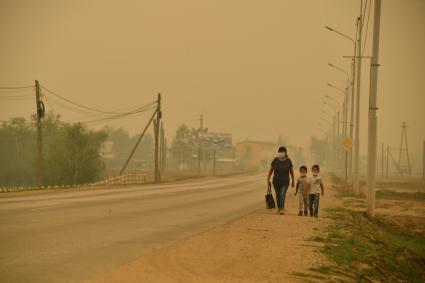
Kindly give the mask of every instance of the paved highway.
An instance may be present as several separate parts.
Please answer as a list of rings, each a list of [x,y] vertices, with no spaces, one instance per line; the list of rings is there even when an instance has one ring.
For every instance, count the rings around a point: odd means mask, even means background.
[[[48,193],[6,198],[0,198],[0,282],[82,282],[103,274],[139,257],[151,250],[168,244],[174,241],[214,227],[246,214],[256,209],[264,207],[265,176],[261,175],[224,177],[194,180],[169,184]]]

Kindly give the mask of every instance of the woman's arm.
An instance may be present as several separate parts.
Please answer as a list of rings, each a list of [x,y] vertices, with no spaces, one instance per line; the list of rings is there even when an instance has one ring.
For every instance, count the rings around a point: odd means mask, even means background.
[[[271,183],[270,180],[271,176],[273,173],[273,167],[271,166],[269,170],[268,176],[267,179],[267,183],[270,184]]]
[[[290,169],[290,173],[292,180],[292,185],[291,183],[292,187],[294,187],[295,183],[293,182],[295,182],[294,175],[293,167],[292,165]]]

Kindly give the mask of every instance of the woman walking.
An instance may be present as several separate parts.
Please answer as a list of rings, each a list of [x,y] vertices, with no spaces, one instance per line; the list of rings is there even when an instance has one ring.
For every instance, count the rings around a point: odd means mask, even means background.
[[[291,177],[291,186],[294,187],[294,175],[292,161],[288,158],[287,153],[287,149],[284,147],[279,147],[278,152],[278,156],[272,161],[270,169],[268,174],[267,183],[270,184],[270,178],[273,173],[273,186],[275,190],[276,197],[277,203],[277,213],[283,215],[285,206],[285,199],[286,195],[289,185],[289,174]]]

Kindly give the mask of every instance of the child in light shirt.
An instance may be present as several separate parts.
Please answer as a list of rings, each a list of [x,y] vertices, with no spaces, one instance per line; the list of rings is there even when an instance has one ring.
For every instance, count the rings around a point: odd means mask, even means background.
[[[299,212],[298,216],[302,216],[302,215],[306,216],[308,215],[307,211],[308,207],[308,201],[310,186],[310,179],[307,175],[307,167],[305,166],[301,166],[300,169],[300,175],[297,179],[296,187],[295,196],[299,193]]]
[[[309,200],[309,208],[310,216],[318,217],[318,213],[319,205],[320,193],[323,197],[324,193],[324,189],[322,179],[320,175],[319,176],[320,169],[319,165],[314,165],[312,168],[312,176],[310,180],[310,185]]]

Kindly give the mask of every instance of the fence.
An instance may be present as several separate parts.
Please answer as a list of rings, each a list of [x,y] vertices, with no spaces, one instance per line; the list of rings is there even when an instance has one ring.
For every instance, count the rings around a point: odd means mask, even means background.
[[[26,186],[4,187],[0,186],[0,192],[17,192],[21,191],[42,190],[50,190],[68,188],[83,188],[101,186],[120,185],[124,185],[147,184],[147,176],[145,173],[137,172],[135,173],[128,173],[108,178],[104,180],[99,181],[92,183],[81,184],[67,185],[39,186]]]

